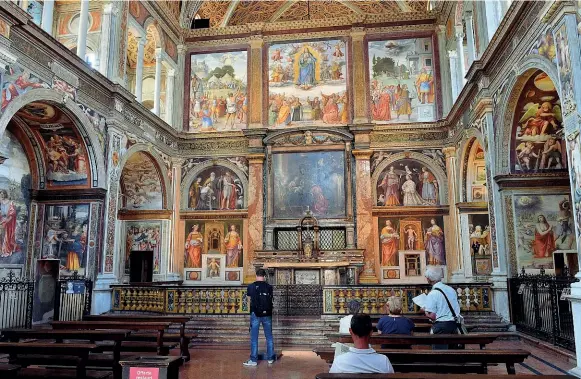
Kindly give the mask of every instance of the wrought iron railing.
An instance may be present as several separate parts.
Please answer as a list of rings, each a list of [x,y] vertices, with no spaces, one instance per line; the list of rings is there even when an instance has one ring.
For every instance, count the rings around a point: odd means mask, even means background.
[[[34,293],[34,282],[24,277],[17,277],[11,269],[5,278],[0,279],[0,329],[15,327],[23,327],[30,328],[32,325],[32,308]]]
[[[577,281],[574,277],[568,275],[567,269],[564,276],[547,276],[542,268],[539,275],[526,274],[523,269],[518,277],[508,279],[510,301],[511,321],[516,327],[518,331],[549,341],[556,345],[572,350],[575,348],[572,311],[570,303],[564,294],[571,284]]]
[[[80,277],[76,271],[70,276],[64,276],[59,279],[56,289],[55,304],[54,319],[62,321],[75,321],[82,320],[83,316],[90,314],[92,293],[92,281],[84,277]]]
[[[288,316],[321,316],[323,311],[322,300],[323,287],[320,285],[276,285],[273,290],[274,294],[274,314]]]

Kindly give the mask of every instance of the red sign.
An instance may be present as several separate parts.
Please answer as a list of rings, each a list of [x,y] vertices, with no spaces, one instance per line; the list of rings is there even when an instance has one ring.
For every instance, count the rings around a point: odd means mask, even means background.
[[[158,379],[159,377],[159,368],[134,367],[130,367],[129,375],[129,379]]]

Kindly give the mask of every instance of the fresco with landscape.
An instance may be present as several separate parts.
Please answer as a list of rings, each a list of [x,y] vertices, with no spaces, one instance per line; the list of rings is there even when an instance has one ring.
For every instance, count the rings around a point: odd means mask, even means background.
[[[22,147],[14,135],[7,129],[0,141],[0,266],[6,264],[24,264],[27,253],[27,248],[30,202],[31,175],[28,160]]]
[[[242,182],[234,172],[228,168],[221,166],[212,166],[199,173],[194,177],[189,189],[187,196],[188,200],[187,208],[197,210],[225,210],[242,209],[244,206],[244,190]]]
[[[315,216],[321,218],[333,218],[344,217],[346,213],[346,183],[343,151],[332,151],[327,152],[291,153],[272,154],[273,186],[273,217],[282,219],[289,218],[302,218],[308,209]]]
[[[346,44],[342,39],[331,40],[305,41],[271,45],[268,50],[268,80],[269,88],[268,111],[268,124],[272,127],[294,127],[304,125],[334,125],[347,124],[349,120],[349,102],[346,83],[347,73]]]
[[[376,204],[379,206],[432,206],[440,204],[439,195],[439,184],[433,172],[420,162],[410,159],[403,159],[395,162],[386,167],[380,175],[377,184],[377,195]]]
[[[554,84],[545,72],[537,71],[531,77],[524,86],[516,106],[514,120],[511,156],[513,162],[512,166],[515,172],[530,172],[549,171],[565,169],[567,165],[565,142],[563,138],[563,132],[561,102]]]
[[[121,184],[123,198],[122,207],[129,210],[158,210],[163,208],[163,198],[162,181],[156,165],[150,156],[141,152],[136,152],[127,161],[123,169],[120,182]]]
[[[230,51],[225,52],[202,54],[190,54],[189,100],[189,119],[188,124],[190,132],[209,132],[246,129],[248,108],[247,77],[247,51]]]
[[[202,254],[218,254],[226,256],[226,267],[242,267],[243,249],[242,225],[242,220],[232,220],[224,221],[214,220],[210,221],[206,220],[186,220],[184,255],[186,268],[202,268]]]
[[[379,123],[401,123],[421,121],[433,121],[437,119],[436,108],[436,95],[435,66],[432,42],[431,38],[421,38],[373,41],[369,42],[368,48],[370,85],[370,111],[372,120]]]
[[[553,253],[558,250],[576,250],[576,241],[570,197],[567,193],[560,195],[520,195],[514,197],[515,221],[515,236],[517,244],[517,256],[518,266],[527,269],[554,269]]]
[[[125,273],[130,274],[130,253],[133,251],[153,251],[153,273],[157,275],[160,271],[161,255],[161,239],[162,221],[133,221],[125,223]]]

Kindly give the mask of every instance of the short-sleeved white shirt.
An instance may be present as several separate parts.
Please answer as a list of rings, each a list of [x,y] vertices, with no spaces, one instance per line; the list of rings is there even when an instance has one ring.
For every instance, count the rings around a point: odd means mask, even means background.
[[[366,349],[359,349],[351,347],[349,352],[340,355],[335,358],[329,373],[393,373],[394,371],[392,366],[387,356],[379,354],[372,348]]]
[[[339,332],[340,333],[344,334],[348,334],[350,333],[349,331],[353,315],[349,315],[340,319]]]
[[[454,317],[451,312],[445,298],[439,291],[435,290],[437,288],[441,289],[446,295],[457,316],[460,314],[460,308],[455,290],[449,286],[441,282],[439,282],[433,285],[432,289],[428,295],[426,300],[425,311],[436,314],[436,321],[454,321]]]

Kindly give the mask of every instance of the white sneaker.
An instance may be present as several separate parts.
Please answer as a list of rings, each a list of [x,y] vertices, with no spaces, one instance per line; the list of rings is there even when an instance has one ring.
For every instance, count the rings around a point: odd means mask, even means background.
[[[253,361],[249,359],[248,361],[243,362],[243,365],[249,367],[253,367],[257,366],[257,362]]]
[[[272,360],[269,360],[267,361],[269,365],[273,364],[274,362],[274,360],[270,359]]]

